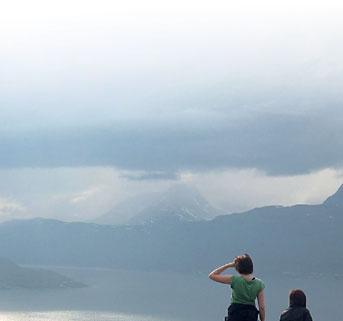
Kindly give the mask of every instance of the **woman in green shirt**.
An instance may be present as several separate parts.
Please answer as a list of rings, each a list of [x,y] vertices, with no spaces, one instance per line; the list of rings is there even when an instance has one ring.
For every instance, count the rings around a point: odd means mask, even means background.
[[[261,280],[253,276],[253,263],[251,257],[247,254],[235,257],[234,261],[217,268],[209,274],[209,278],[214,281],[226,284],[230,284],[232,289],[231,304],[228,310],[228,321],[256,321],[259,313],[260,321],[265,321],[265,313],[264,284]],[[230,268],[235,268],[239,275],[224,275],[221,273]],[[255,302],[256,298],[258,303],[259,311],[255,308]]]

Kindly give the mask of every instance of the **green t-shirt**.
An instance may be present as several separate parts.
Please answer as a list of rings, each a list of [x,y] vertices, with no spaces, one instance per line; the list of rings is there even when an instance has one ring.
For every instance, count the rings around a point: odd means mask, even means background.
[[[232,276],[231,286],[232,290],[231,299],[231,303],[250,304],[255,306],[255,300],[258,294],[261,290],[265,288],[264,284],[261,279],[255,278],[251,281],[247,281],[241,276]]]

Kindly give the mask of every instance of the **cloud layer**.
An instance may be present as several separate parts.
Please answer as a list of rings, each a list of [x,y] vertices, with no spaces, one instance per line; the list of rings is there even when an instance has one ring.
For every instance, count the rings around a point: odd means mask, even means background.
[[[340,136],[343,120],[342,104],[343,58],[341,6],[337,3],[318,2],[274,1],[267,0],[245,3],[221,1],[172,1],[162,4],[156,0],[116,2],[102,0],[98,3],[62,0],[53,9],[40,0],[35,0],[29,5],[20,0],[6,4],[0,16],[3,27],[0,32],[4,45],[0,53],[0,166],[4,168],[16,167],[111,166],[122,169],[149,172],[140,177],[136,175],[132,179],[177,178],[178,172],[188,170],[207,170],[225,168],[256,168],[271,174],[307,173],[322,168],[342,166],[342,143]],[[18,7],[26,9],[19,13]]]
[[[296,202],[320,200],[335,189],[342,179],[338,171],[343,165],[343,93],[343,41],[342,5],[338,2],[282,1],[265,0],[244,2],[179,0],[164,2],[155,0],[99,1],[62,0],[52,6],[41,0],[14,0],[5,4],[0,13],[0,37],[2,45],[0,55],[0,214],[57,217],[65,219],[87,219],[110,208],[113,204],[133,194],[164,189],[177,180],[190,179],[213,203],[231,211],[272,203],[290,204]],[[310,188],[312,184],[325,188],[319,192]],[[311,189],[309,196],[303,191]],[[283,185],[279,190],[275,184]]]
[[[256,168],[272,175],[284,175],[306,173],[328,167],[339,167],[343,165],[343,141],[341,137],[343,125],[343,111],[337,108],[328,113],[323,110],[311,114],[263,113],[252,113],[247,117],[231,119],[223,113],[221,119],[214,117],[200,122],[185,118],[171,121],[129,121],[124,124],[116,123],[110,126],[96,127],[68,128],[53,130],[46,129],[12,134],[3,134],[0,144],[0,164],[3,168],[16,167],[112,166],[125,170],[146,171],[152,174],[144,174],[141,178],[173,178],[179,171],[220,169],[229,168]]]

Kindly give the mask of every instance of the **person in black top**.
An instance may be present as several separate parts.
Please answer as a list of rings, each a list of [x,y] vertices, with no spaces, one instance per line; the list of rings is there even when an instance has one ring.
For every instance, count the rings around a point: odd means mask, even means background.
[[[290,292],[289,297],[289,308],[282,312],[281,316],[280,317],[280,321],[313,321],[311,315],[309,311],[306,307],[306,296],[304,292],[299,289],[295,289]]]

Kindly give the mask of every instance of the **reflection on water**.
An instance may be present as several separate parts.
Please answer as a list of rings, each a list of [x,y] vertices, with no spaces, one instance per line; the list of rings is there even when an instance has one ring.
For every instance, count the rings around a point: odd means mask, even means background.
[[[53,320],[70,321],[75,320],[110,321],[177,321],[194,321],[223,320],[230,298],[230,290],[229,286],[211,282],[206,275],[186,275],[171,273],[128,271],[101,269],[52,268],[58,272],[89,285],[87,288],[77,289],[43,290],[23,290],[17,289],[0,291],[0,312],[0,320],[30,321]],[[287,307],[289,290],[293,288],[303,288],[308,296],[308,303],[314,320],[320,320],[341,321],[339,309],[343,296],[341,289],[343,285],[342,278],[330,275],[310,276],[305,277],[285,275],[272,276],[268,275],[257,275],[265,281],[268,320],[278,320],[282,310]],[[36,311],[28,314],[19,311]],[[17,311],[16,315],[5,311]],[[68,311],[66,312],[45,312],[47,311]]]
[[[52,320],[57,321],[166,321],[168,320],[157,319],[153,317],[149,316],[109,313],[89,311],[59,311],[57,312],[10,312],[0,313],[0,319],[3,321],[52,321]]]

